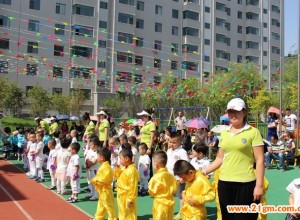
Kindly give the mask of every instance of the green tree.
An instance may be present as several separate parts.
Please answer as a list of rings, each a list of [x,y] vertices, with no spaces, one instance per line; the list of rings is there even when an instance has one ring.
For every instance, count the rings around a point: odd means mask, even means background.
[[[71,92],[69,101],[68,105],[70,114],[75,115],[79,115],[81,109],[85,102],[87,98],[87,94],[82,90],[78,89],[76,89]]]
[[[16,83],[12,82],[8,82],[7,85],[7,92],[3,100],[5,109],[11,111],[9,112],[15,115],[20,108],[21,110],[26,103],[26,99],[25,95],[24,90],[18,87]]]
[[[5,108],[5,103],[6,97],[8,93],[9,89],[8,81],[3,77],[1,77],[0,80],[0,98],[1,96],[0,101],[0,108]]]
[[[122,94],[118,93],[117,93],[114,98],[108,98],[103,100],[103,104],[105,108],[105,109],[109,110],[110,114],[117,118],[121,117],[124,112],[122,110],[123,105],[125,98],[124,94],[122,98]]]
[[[28,99],[30,106],[31,111],[34,116],[44,116],[46,113],[48,109],[49,111],[51,104],[51,98],[48,91],[43,89],[42,87],[36,86],[29,91],[28,92]]]
[[[272,95],[269,91],[263,90],[259,90],[258,93],[258,95],[252,98],[251,96],[248,100],[248,104],[251,111],[256,117],[257,120],[258,118],[259,113],[266,113],[269,107],[273,105],[274,105],[274,101],[272,99]]]
[[[70,95],[66,96],[59,93],[57,93],[53,95],[51,99],[52,103],[52,108],[60,114],[69,114],[70,109],[69,108],[69,104],[71,97]]]

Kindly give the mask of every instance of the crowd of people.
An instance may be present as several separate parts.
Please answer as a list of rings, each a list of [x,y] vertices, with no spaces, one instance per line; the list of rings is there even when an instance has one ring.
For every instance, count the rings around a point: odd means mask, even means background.
[[[51,178],[50,190],[55,190],[59,194],[67,194],[66,185],[70,183],[72,194],[67,200],[70,204],[80,201],[77,195],[81,192],[80,181],[83,166],[86,169],[88,188],[84,190],[89,192],[87,199],[98,202],[95,220],[105,219],[106,214],[109,219],[137,219],[137,197],[150,195],[154,197],[152,208],[153,219],[206,219],[206,212],[205,203],[215,200],[217,205],[217,219],[265,219],[266,215],[255,213],[231,213],[226,209],[230,205],[250,205],[254,203],[266,204],[266,196],[268,182],[264,176],[265,168],[269,169],[272,158],[280,158],[280,168],[284,169],[284,160],[294,155],[295,145],[290,132],[281,135],[281,142],[277,142],[275,134],[270,137],[270,145],[265,151],[264,142],[260,133],[257,129],[247,124],[247,111],[245,103],[242,99],[235,98],[228,103],[226,111],[230,120],[230,125],[221,134],[219,139],[215,137],[214,133],[205,128],[196,130],[194,143],[185,125],[186,119],[180,111],[175,121],[176,130],[168,126],[165,131],[159,132],[152,118],[153,109],[146,109],[137,114],[144,122],[143,127],[131,126],[126,131],[124,123],[120,123],[118,131],[111,122],[109,113],[103,110],[97,113],[98,121],[92,121],[89,113],[85,113],[79,126],[73,123],[70,130],[65,122],[59,127],[56,117],[51,117],[51,125],[40,118],[36,118],[37,126],[35,130],[25,130],[21,128],[12,133],[6,128],[1,132],[7,136],[12,136],[11,142],[17,147],[18,160],[23,160],[25,170],[29,178],[41,183],[45,181],[43,166],[48,170]],[[174,209],[175,201],[174,196],[178,197],[180,202],[180,211],[174,218]],[[295,188],[297,181],[287,187],[292,197],[299,193]],[[115,209],[113,191],[117,192],[118,215]],[[82,163],[78,153],[83,150],[84,163]],[[208,181],[214,172],[214,182]],[[78,141],[82,139],[85,143],[82,147]]]

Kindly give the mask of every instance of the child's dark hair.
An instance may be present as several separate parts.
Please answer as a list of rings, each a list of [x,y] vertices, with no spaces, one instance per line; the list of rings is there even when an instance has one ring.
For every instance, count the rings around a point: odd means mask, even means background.
[[[5,133],[10,134],[11,132],[11,128],[9,127],[5,127],[4,130]]]
[[[128,136],[128,141],[132,143],[134,145],[136,145],[137,140],[136,137],[132,136],[130,136],[129,138]]]
[[[73,142],[70,146],[72,150],[73,148],[76,152],[77,154],[79,152],[80,148],[80,144],[76,142],[74,144]]]
[[[25,134],[25,130],[21,128],[21,129],[18,130],[19,134],[24,135]]]
[[[122,155],[123,157],[127,157],[131,160],[129,161],[132,161],[133,155],[132,151],[130,150],[132,149],[130,149],[125,148],[121,150],[120,155]]]
[[[167,163],[167,156],[166,152],[162,151],[163,150],[159,150],[155,152],[154,152],[153,156],[153,160],[157,162],[160,166],[165,167]]]
[[[99,140],[98,136],[94,135],[90,135],[89,137],[89,141],[92,142],[96,139]]]
[[[69,147],[71,143],[71,141],[72,140],[68,139],[65,138],[61,140],[61,147],[64,148],[64,149]]]
[[[147,143],[140,143],[139,146],[139,148],[142,148],[143,150],[147,150],[148,148],[146,144]]]
[[[44,136],[44,132],[40,131],[41,132],[36,132],[36,135],[40,136],[42,139]]]
[[[50,139],[48,142],[48,147],[49,145],[49,144],[53,144],[55,147],[57,143],[56,143],[55,139]]]
[[[188,162],[184,160],[179,160],[175,163],[174,167],[173,172],[174,170],[174,175],[179,175],[177,176],[184,174],[188,174],[190,170],[195,170],[195,168]]]
[[[128,138],[127,138],[126,134],[122,134],[119,138],[119,140],[126,140],[124,141],[128,142]]]
[[[173,138],[179,138],[177,139],[181,140],[181,134],[180,134],[177,132],[171,132],[170,137]]]
[[[202,153],[203,155],[207,155],[208,148],[205,144],[201,143],[197,143],[193,146],[193,150],[198,153]]]
[[[60,136],[60,131],[55,131],[53,134],[54,139],[55,138],[59,138]]]
[[[103,156],[105,160],[106,162],[107,160],[110,164],[111,156],[111,152],[109,148],[105,147],[106,148],[102,148],[97,151],[98,155]]]
[[[128,143],[124,143],[122,147],[122,149],[126,149],[131,150],[131,145]]]
[[[60,135],[59,133],[59,138],[61,141],[65,139],[66,139],[66,134],[61,133]]]
[[[98,137],[96,138],[92,138],[90,139],[90,143],[91,143],[99,148],[100,148],[101,144],[101,143]]]

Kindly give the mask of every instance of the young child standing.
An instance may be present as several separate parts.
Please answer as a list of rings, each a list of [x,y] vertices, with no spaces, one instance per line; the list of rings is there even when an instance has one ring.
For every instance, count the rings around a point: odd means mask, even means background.
[[[152,177],[149,183],[149,194],[154,197],[154,200],[152,208],[153,220],[158,220],[162,219],[167,220],[173,220],[175,200],[174,202],[174,195],[177,190],[178,184],[176,180],[172,174],[170,174],[166,168],[167,160],[167,154],[163,151],[157,151],[153,154],[152,161],[152,167],[156,170],[156,174]]]
[[[112,190],[113,175],[113,171],[110,165],[111,153],[110,149],[108,148],[100,148],[102,149],[98,150],[98,155],[97,160],[101,165],[97,172],[96,176],[89,181],[95,186],[95,187],[99,195],[98,205],[97,206],[97,210],[95,214],[95,220],[100,220],[105,219],[106,214],[108,214],[108,219],[113,220],[117,220],[117,216],[115,210],[114,202],[114,198]]]
[[[205,203],[215,200],[215,194],[211,185],[208,179],[204,176],[200,170],[196,170],[190,163],[184,160],[178,160],[174,166],[174,175],[178,176],[186,182],[185,192],[183,190],[183,200],[184,202],[181,211],[182,220],[191,219],[191,218],[196,219],[203,220],[207,219],[206,217],[207,213],[206,212]]]
[[[145,143],[141,143],[139,146],[139,151],[140,155],[138,165],[138,169],[140,177],[140,188],[138,193],[143,196],[148,194],[148,181],[150,177],[150,171],[149,173],[150,165],[150,158],[147,153],[148,148],[146,144]]]
[[[19,161],[22,160],[23,156],[23,152],[26,145],[26,142],[25,133],[23,129],[20,129],[19,132],[18,137],[17,135],[18,140],[17,144],[18,148],[18,159]]]
[[[70,145],[71,149],[71,153],[72,155],[69,162],[67,169],[67,175],[70,179],[70,182],[72,191],[72,195],[67,201],[71,203],[74,203],[78,201],[78,194],[80,191],[80,183],[81,169],[81,165],[80,158],[78,154],[78,153],[80,149],[80,144],[76,142],[77,143],[73,143]]]
[[[131,148],[133,155],[133,161],[135,165],[136,168],[138,168],[137,164],[138,165],[137,155],[138,151],[136,145],[137,141],[136,137],[132,136],[129,136],[128,138],[128,142],[131,146]]]
[[[37,172],[35,158],[35,154],[37,146],[36,139],[36,135],[35,133],[31,133],[29,136],[29,139],[30,141],[27,147],[28,156],[30,169],[30,174],[29,178],[31,179],[35,179],[37,176]]]
[[[64,140],[61,140],[61,150],[58,151],[57,158],[57,167],[55,175],[55,177],[57,181],[56,185],[57,187],[57,193],[60,194],[65,194],[65,187],[67,179],[66,174],[67,168],[71,155],[71,154],[68,150],[68,148],[70,144],[70,140],[66,139],[62,139]]]
[[[49,151],[50,149],[49,156],[47,162],[47,168],[49,171],[49,172],[51,179],[51,185],[48,189],[52,190],[56,189],[56,183],[55,174],[57,166],[57,160],[56,162],[57,156],[57,150],[55,149],[56,143],[57,142],[53,139],[52,139],[48,141],[48,145]]]
[[[123,149],[120,153],[119,158],[120,156],[120,162],[124,169],[121,174],[117,181],[117,192],[118,214],[119,220],[128,220],[126,219],[137,220],[137,206],[136,202],[137,198],[137,189],[139,177],[138,171],[135,168],[133,162],[132,164],[132,159],[133,155],[131,150],[127,149]]]
[[[34,179],[38,182],[44,182],[44,174],[43,170],[44,156],[43,151],[44,147],[43,138],[43,132],[39,132],[36,134],[37,146],[35,153],[35,158],[37,173],[38,174],[36,179]]]
[[[210,162],[206,155],[207,155],[208,148],[205,144],[201,143],[196,143],[193,147],[193,155],[194,157],[190,162],[194,167],[197,170],[201,170],[201,171],[206,169],[210,164]]]
[[[72,142],[70,143],[77,143],[78,142],[77,137],[78,134],[77,130],[72,130],[70,133],[71,139],[72,137]]]

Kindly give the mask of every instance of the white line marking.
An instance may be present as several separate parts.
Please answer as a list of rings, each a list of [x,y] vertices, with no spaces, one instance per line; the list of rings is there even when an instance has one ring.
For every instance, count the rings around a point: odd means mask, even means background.
[[[25,210],[14,198],[0,183],[0,187],[5,193],[15,204],[19,209],[26,217],[28,220],[33,220],[33,219]]]

